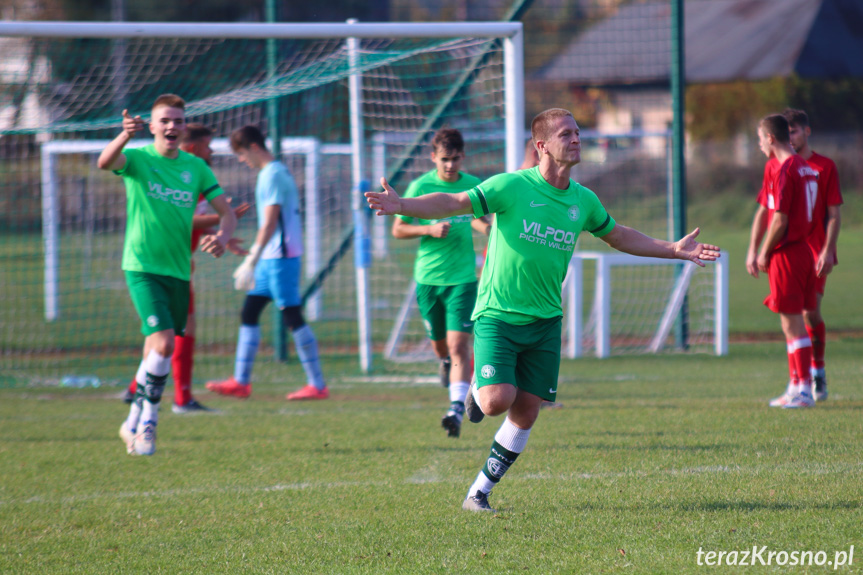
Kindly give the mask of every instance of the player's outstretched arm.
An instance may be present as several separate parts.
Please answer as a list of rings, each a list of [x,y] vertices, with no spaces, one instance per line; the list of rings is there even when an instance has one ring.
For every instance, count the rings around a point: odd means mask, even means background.
[[[126,158],[122,153],[123,148],[132,138],[134,134],[144,129],[144,124],[143,119],[139,116],[132,117],[127,110],[123,110],[123,118],[122,122],[123,130],[116,138],[109,143],[100,155],[97,161],[98,168],[104,170],[117,170],[122,169],[125,165]]]
[[[381,178],[382,192],[365,192],[370,209],[374,210],[378,216],[399,214],[422,219],[440,219],[454,215],[473,213],[469,195],[463,192],[457,194],[435,193],[413,198],[400,198],[393,188],[388,184],[386,178]]]
[[[681,259],[691,261],[703,267],[705,261],[714,261],[720,256],[720,248],[714,245],[699,243],[695,239],[701,231],[697,228],[677,242],[669,242],[650,237],[632,228],[617,224],[612,231],[600,238],[612,247],[622,252],[644,257],[655,257],[669,259]]]

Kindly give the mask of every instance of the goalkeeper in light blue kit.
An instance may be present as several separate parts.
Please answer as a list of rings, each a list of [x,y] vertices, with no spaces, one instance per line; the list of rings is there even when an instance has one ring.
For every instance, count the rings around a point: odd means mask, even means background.
[[[247,257],[234,273],[235,289],[248,291],[241,313],[241,325],[239,330],[234,375],[226,380],[207,382],[206,388],[221,395],[246,398],[251,394],[251,374],[260,339],[259,316],[270,301],[274,300],[281,311],[283,323],[291,330],[297,353],[307,377],[307,385],[287,396],[287,400],[307,400],[326,399],[330,396],[321,369],[317,341],[311,327],[305,323],[301,310],[300,282],[301,260],[303,249],[298,192],[293,178],[287,168],[268,151],[263,134],[257,127],[248,125],[233,132],[230,137],[231,148],[239,161],[259,171],[255,192],[258,227],[257,235]]]
[[[383,179],[384,192],[366,192],[370,207],[380,215],[400,214],[428,219],[461,214],[472,214],[476,217],[496,214],[489,241],[488,256],[480,282],[475,312],[475,373],[466,401],[466,416],[476,424],[486,415],[507,415],[496,434],[486,461],[463,501],[462,508],[471,511],[493,511],[487,497],[525,447],[543,400],[554,401],[558,390],[561,343],[561,287],[579,234],[586,230],[620,251],[641,256],[689,260],[703,266],[702,260],[713,261],[719,256],[719,247],[696,242],[697,229],[676,243],[658,240],[615,222],[594,193],[570,179],[570,169],[580,161],[579,127],[569,111],[552,108],[539,114],[531,123],[532,139],[541,157],[538,167],[495,176],[468,191],[456,194],[431,194],[417,198],[400,198]]]

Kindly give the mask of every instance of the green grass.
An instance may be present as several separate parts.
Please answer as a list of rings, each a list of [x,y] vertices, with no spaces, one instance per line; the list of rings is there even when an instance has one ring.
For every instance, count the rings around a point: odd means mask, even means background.
[[[438,424],[446,405],[446,393],[434,384],[416,383],[392,366],[385,368],[391,380],[372,382],[346,377],[332,381],[332,401],[300,404],[286,403],[282,395],[300,382],[299,368],[262,370],[252,399],[236,402],[199,392],[200,400],[222,410],[220,415],[177,416],[163,410],[157,453],[151,458],[126,456],[116,431],[126,411],[113,390],[0,389],[0,573],[549,573],[703,573],[696,561],[697,550],[742,550],[757,545],[776,551],[825,551],[829,556],[859,545],[863,486],[859,447],[863,439],[860,340],[839,337],[829,343],[831,399],[813,409],[798,412],[769,409],[765,401],[782,390],[786,369],[782,343],[734,345],[728,358],[678,355],[563,361],[559,396],[564,408],[542,412],[526,450],[492,494],[497,516],[460,512],[460,502],[484,460],[500,418],[466,426],[461,439],[447,439]],[[713,568],[712,573],[828,572],[827,567]],[[204,358],[199,363],[202,378],[219,371]],[[858,548],[854,564],[838,572],[860,572],[861,552]]]

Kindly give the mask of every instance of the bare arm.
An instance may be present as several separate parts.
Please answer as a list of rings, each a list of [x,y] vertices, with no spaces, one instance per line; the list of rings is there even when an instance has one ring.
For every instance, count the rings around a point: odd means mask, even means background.
[[[816,262],[816,272],[819,278],[828,275],[832,270],[835,264],[836,259],[838,237],[841,225],[840,205],[828,206],[826,230],[826,239],[824,247]]]
[[[677,242],[669,242],[650,237],[632,228],[618,224],[610,232],[601,238],[610,246],[622,252],[645,257],[653,257],[669,259],[679,259],[691,261],[703,267],[703,261],[715,261],[720,254],[720,248],[717,246],[700,243],[694,240],[700,232],[698,228]]]
[[[220,219],[220,227],[216,234],[207,236],[202,239],[201,250],[207,253],[210,253],[216,257],[220,257],[224,252],[236,228],[237,220],[235,215],[228,202],[224,196],[218,196],[209,202],[219,215]]]
[[[776,246],[786,234],[788,225],[788,215],[778,211],[775,212],[766,232],[757,260],[758,269],[763,272],[768,272],[769,263],[772,252]]]
[[[414,198],[400,198],[393,188],[388,184],[385,178],[381,178],[382,192],[366,192],[365,196],[371,209],[376,211],[376,215],[392,215],[399,214],[422,219],[440,219],[454,215],[469,214],[473,211],[468,194],[464,192],[456,194],[440,193],[433,193]]]
[[[477,218],[471,221],[471,226],[473,230],[481,234],[488,236],[490,235],[491,227],[491,220],[490,216],[484,216],[481,218]]]
[[[766,208],[760,204],[754,217],[751,230],[749,246],[746,259],[746,267],[749,274],[756,278],[760,275],[757,264],[758,248],[763,238],[766,229],[768,212]]]
[[[118,136],[107,145],[100,155],[97,161],[97,168],[104,170],[118,170],[123,168],[126,162],[126,158],[122,151],[125,146],[132,138],[134,134],[144,129],[144,122],[140,116],[131,117],[127,110],[123,110],[123,118],[122,122],[123,130]]]
[[[220,218],[219,214],[197,214],[193,216],[193,229],[209,229],[214,227],[219,224]],[[248,203],[243,203],[233,209],[233,211],[235,216],[238,220],[249,210],[250,206]],[[232,200],[228,199],[228,203],[230,204]]]
[[[409,239],[418,237],[429,236],[437,238],[443,238],[447,236],[452,223],[445,221],[427,225],[420,225],[410,224],[398,218],[394,218],[392,229],[392,234],[395,239]]]

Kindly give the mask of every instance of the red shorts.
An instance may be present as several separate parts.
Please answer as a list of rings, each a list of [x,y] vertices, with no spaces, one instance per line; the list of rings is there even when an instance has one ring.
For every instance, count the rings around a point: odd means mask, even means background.
[[[774,252],[770,260],[768,274],[771,294],[765,298],[764,303],[772,312],[785,314],[801,314],[804,309],[814,309],[816,305],[816,281],[813,258],[810,251],[804,242],[798,242],[783,247]]]
[[[823,296],[825,292],[825,288],[827,279],[827,274],[818,278],[816,274],[815,279],[815,288],[816,294]]]

